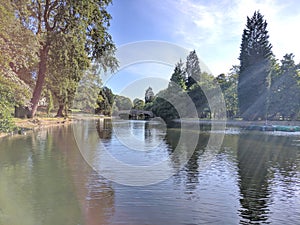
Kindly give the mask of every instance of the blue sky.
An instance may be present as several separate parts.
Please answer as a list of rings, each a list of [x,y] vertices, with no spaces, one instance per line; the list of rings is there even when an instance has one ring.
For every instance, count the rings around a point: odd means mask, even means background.
[[[265,17],[268,23],[269,39],[273,47],[273,51],[277,59],[281,59],[285,53],[294,53],[296,62],[299,62],[300,56],[300,32],[298,32],[300,21],[300,12],[299,1],[295,0],[286,0],[284,1],[270,0],[163,0],[113,0],[113,4],[108,9],[113,18],[111,22],[110,32],[117,47],[125,45],[129,43],[150,40],[164,41],[178,45],[190,51],[195,49],[199,57],[208,67],[213,75],[217,75],[229,72],[231,66],[239,63],[238,59],[240,48],[242,32],[245,27],[247,16],[252,16],[255,10],[259,10]],[[121,68],[107,84],[112,88],[114,92],[121,92],[131,85],[131,89],[142,89],[153,84],[147,81],[146,77],[156,77],[160,81],[158,86],[155,84],[153,88],[155,93],[166,86],[173,70],[173,66],[156,63],[139,63],[139,65],[132,65],[125,68]],[[142,97],[144,93],[135,92],[137,93],[127,95],[132,98],[135,96]]]

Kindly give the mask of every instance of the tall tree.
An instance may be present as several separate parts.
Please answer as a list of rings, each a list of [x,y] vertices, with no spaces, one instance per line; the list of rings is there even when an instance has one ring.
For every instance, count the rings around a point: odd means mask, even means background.
[[[6,132],[10,131],[14,126],[11,116],[14,111],[15,107],[27,104],[30,98],[30,88],[28,84],[30,84],[30,80],[27,75],[28,75],[35,63],[36,57],[37,43],[35,38],[29,30],[23,27],[20,21],[16,20],[14,12],[14,6],[11,1],[0,0],[0,79],[0,131],[4,131]]]
[[[239,67],[237,66],[233,66],[230,71],[227,75],[223,74],[220,74],[216,79],[219,84],[223,94],[225,102],[226,108],[226,113],[228,118],[232,118],[237,115],[238,111],[238,107],[237,88],[238,79]]]
[[[52,92],[54,96],[58,103],[57,117],[67,116],[68,107],[72,105],[79,82],[88,68],[89,64],[89,59],[85,53],[83,39],[82,35],[80,36],[70,32],[70,35],[61,35],[59,42],[53,43],[49,53],[47,66],[48,66],[46,83],[48,87]],[[63,110],[65,112],[63,115]],[[64,46],[63,48],[60,46]]]
[[[238,82],[238,88],[239,108],[241,116],[245,119],[250,120],[254,120],[260,118],[265,118],[266,114],[267,106],[268,89],[270,81],[269,80],[269,76],[271,67],[271,63],[270,59],[272,55],[272,46],[269,42],[269,37],[267,29],[267,23],[264,19],[263,15],[256,10],[251,18],[247,17],[247,22],[246,27],[243,32],[242,38],[241,49],[239,58],[240,62],[240,70]]]
[[[169,87],[173,87],[171,86],[176,85],[179,87],[183,90],[187,89],[186,88],[185,80],[186,80],[185,70],[183,62],[180,60],[175,66],[175,68],[170,80]]]
[[[111,0],[97,0],[93,1],[85,0],[78,1],[58,0],[36,0],[32,1],[22,0],[14,0],[16,13],[24,26],[32,31],[39,40],[39,62],[36,82],[31,102],[32,103],[31,116],[35,115],[47,73],[48,66],[55,66],[48,64],[49,58],[49,54],[54,44],[60,43],[62,36],[76,33],[80,37],[84,37],[80,50],[77,54],[82,54],[81,48],[84,47],[86,56],[90,57],[90,60],[103,57],[103,55],[107,55],[107,60],[101,60],[100,62],[104,68],[109,68],[116,65],[116,60],[110,56],[114,53],[115,49],[111,36],[108,32],[109,22],[111,18],[110,14],[106,11],[106,7],[111,3]],[[74,46],[75,51],[78,46]],[[61,48],[66,47],[62,45]]]
[[[295,63],[293,54],[286,54],[281,61],[281,64],[276,74],[272,77],[272,81],[270,93],[270,113],[269,111],[271,117],[277,116],[281,116],[283,119],[287,118],[292,119],[296,119],[300,110],[300,99],[294,96],[300,96],[300,72],[299,74],[300,65]]]
[[[102,88],[101,88],[98,96],[97,103],[98,107],[96,108],[95,113],[99,114],[100,113],[104,115],[111,116],[114,102],[114,95],[111,89],[105,86]]]
[[[187,57],[186,66],[186,87],[188,90],[195,84],[200,81],[201,71],[198,57],[195,50],[192,50]]]
[[[94,111],[97,106],[96,102],[98,97],[99,91],[100,91],[102,82],[101,83],[100,72],[96,64],[93,64],[90,69],[84,72],[83,76],[79,82],[75,97],[73,107],[81,110],[87,112],[94,112]]]

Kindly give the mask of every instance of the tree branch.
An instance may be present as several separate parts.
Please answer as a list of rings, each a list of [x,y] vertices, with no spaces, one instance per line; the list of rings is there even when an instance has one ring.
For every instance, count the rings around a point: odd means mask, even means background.
[[[41,4],[39,0],[37,0],[38,8],[37,16],[38,22],[38,27],[37,34],[41,33],[42,31],[42,24],[41,26],[42,22],[42,17],[41,19],[42,15],[42,9]]]
[[[44,20],[45,26],[47,31],[51,31],[51,30],[48,19],[49,19],[49,5],[50,7],[49,3],[50,4],[49,0],[46,0],[44,15]]]

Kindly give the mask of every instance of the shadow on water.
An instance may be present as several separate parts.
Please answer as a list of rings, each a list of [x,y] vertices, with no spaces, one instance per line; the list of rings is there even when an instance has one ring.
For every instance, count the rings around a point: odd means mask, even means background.
[[[266,224],[271,223],[270,216],[271,218],[270,206],[273,204],[271,196],[272,197],[274,177],[278,171],[283,178],[283,180],[290,180],[291,176],[295,175],[295,168],[300,168],[299,161],[300,157],[299,150],[296,146],[291,146],[295,138],[293,137],[280,137],[272,135],[267,135],[262,133],[250,132],[245,134],[240,135],[238,142],[237,157],[239,173],[239,184],[241,195],[240,201],[242,208],[240,209],[241,219],[240,224],[261,224],[262,222]],[[287,191],[290,187],[290,185],[286,185]],[[291,211],[290,210],[287,206],[287,211]]]

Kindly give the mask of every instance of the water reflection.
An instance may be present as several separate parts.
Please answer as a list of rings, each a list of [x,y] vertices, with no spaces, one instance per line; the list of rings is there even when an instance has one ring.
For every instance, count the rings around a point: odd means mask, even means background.
[[[0,206],[1,210],[0,217],[0,224],[47,224],[81,224],[80,209],[73,191],[74,189],[72,185],[67,168],[65,166],[65,161],[57,148],[53,137],[53,133],[50,129],[49,131],[42,131],[37,135],[22,136],[13,138],[6,138],[1,140],[0,163]]]
[[[96,121],[96,128],[100,139],[111,139],[112,133],[112,123],[111,119],[100,119]]]
[[[205,132],[196,131],[192,131],[177,129],[169,129],[166,136],[166,141],[170,147],[170,155],[172,158],[173,165],[176,169],[184,164],[184,170],[186,173],[186,180],[185,182],[187,191],[190,192],[195,189],[198,183],[200,167],[199,169],[199,161],[200,157],[205,151],[209,138],[209,134]],[[176,157],[179,155],[177,154],[172,154],[178,145],[179,139],[183,132],[198,132],[199,138],[196,147],[188,140],[190,139],[185,139],[183,144],[181,147],[183,152],[184,150],[193,148],[195,150],[191,156],[182,154],[179,156],[185,156],[185,158]],[[179,172],[175,177],[178,178],[181,176]]]
[[[239,139],[238,148],[238,155],[237,153],[240,181],[240,190],[242,195],[241,202],[242,207],[241,212],[242,218],[245,218],[241,222],[241,224],[248,224],[254,222],[260,222],[268,220],[268,214],[267,201],[270,195],[268,185],[268,169],[269,157],[268,150],[260,147],[262,146],[261,140],[252,141],[249,134],[245,137]]]
[[[274,183],[274,178],[279,174],[289,180],[295,175],[299,180],[299,170],[294,168],[299,168],[299,149],[290,145],[293,141],[294,137],[279,137],[271,135],[262,135],[262,133],[254,133],[241,134],[239,138],[237,155],[240,181],[239,183],[241,194],[241,201],[242,209],[240,210],[242,218],[240,224],[260,224],[261,222],[270,223],[273,219],[273,211],[271,209],[275,203],[272,194],[274,197],[274,192],[272,183]],[[285,191],[289,191],[292,187],[288,184]],[[298,217],[299,215],[299,207],[298,209]]]
[[[73,132],[72,131],[71,127],[67,127],[64,129],[60,129],[57,133],[55,138],[60,149],[64,154],[67,160],[68,165],[75,187],[76,195],[79,202],[84,222],[84,224],[89,225],[109,224],[110,215],[114,214],[114,191],[112,187],[110,182],[106,180],[94,170],[86,163],[85,163],[80,153],[77,148],[76,142],[73,135],[69,135]],[[88,133],[89,140],[90,140],[89,144],[94,145],[94,142],[97,142],[97,138],[96,138]],[[108,130],[106,125],[104,128]]]
[[[226,134],[221,150],[212,151],[206,147],[211,133],[208,129],[198,130],[182,130],[175,128],[168,129],[157,121],[103,121],[103,125],[93,121],[84,121],[74,125],[50,129],[29,135],[2,139],[0,145],[0,224],[41,224],[45,225],[56,224],[102,225],[115,224],[128,224],[132,225],[151,224],[284,224],[298,224],[300,217],[300,165],[299,136],[279,136],[274,133],[251,132]],[[165,159],[169,160],[168,169],[172,172],[172,176],[158,183],[144,186],[127,186],[105,179],[101,170],[93,170],[100,167],[105,159],[103,153],[104,149],[120,160],[137,165],[149,165]],[[196,133],[199,138],[195,147],[192,140]],[[141,180],[148,178],[131,174],[134,179]],[[126,178],[126,171],[120,171],[118,176]],[[179,145],[179,140],[182,133],[186,137]],[[85,142],[76,142],[74,135]],[[91,161],[90,165],[84,160],[84,156]],[[78,145],[83,150],[83,157],[79,150]],[[164,173],[160,168],[156,168],[157,172]],[[115,167],[110,167],[106,170],[111,170]]]

